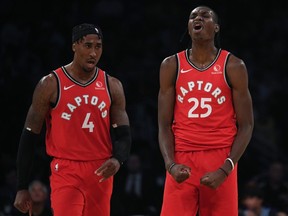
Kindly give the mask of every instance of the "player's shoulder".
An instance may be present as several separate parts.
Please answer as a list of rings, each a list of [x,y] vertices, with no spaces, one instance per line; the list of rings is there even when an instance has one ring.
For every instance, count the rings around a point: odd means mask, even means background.
[[[167,56],[162,60],[161,65],[170,65],[175,66],[173,65],[177,64],[177,58],[181,57],[181,56],[185,55],[185,54],[187,51],[187,49],[182,49],[184,50],[180,50],[172,54]]]
[[[113,94],[118,93],[123,91],[123,87],[122,83],[119,78],[115,77],[116,76],[112,76],[108,74],[107,75],[109,86],[110,92]]]
[[[121,83],[120,79],[116,77],[109,74],[107,74],[107,76],[109,84],[116,85],[122,84]]]
[[[37,87],[38,85],[38,88],[48,89],[51,88],[55,88],[57,86],[57,82],[56,77],[54,73],[55,72],[52,72],[48,73],[49,74],[43,76],[39,81]]]
[[[246,66],[244,60],[240,57],[233,53],[229,51],[225,50],[227,53],[228,51],[229,57],[227,61],[227,68],[234,69],[241,68],[245,68]]]
[[[244,61],[241,58],[234,54],[230,53],[226,66],[226,70],[228,79],[233,83],[237,82],[238,79],[238,81],[243,78],[241,77],[246,77],[247,73],[248,73],[247,68]]]
[[[109,86],[108,84],[109,91],[112,97],[112,99],[113,101],[123,98],[124,94],[124,88],[121,81],[117,77],[107,74],[108,82]]]
[[[167,56],[162,60],[161,64],[161,68],[174,67],[177,65],[177,59],[176,54],[172,54],[172,55]]]
[[[221,53],[226,53],[224,54],[228,55],[228,62],[235,63],[244,63],[244,62],[241,58],[231,51],[225,49],[221,49]]]

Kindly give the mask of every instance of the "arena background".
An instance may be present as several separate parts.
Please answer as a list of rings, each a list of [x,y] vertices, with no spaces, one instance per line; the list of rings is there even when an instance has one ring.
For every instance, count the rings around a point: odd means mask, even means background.
[[[38,1],[34,2],[10,0],[0,0],[0,99],[1,103],[0,130],[1,149],[0,160],[0,213],[4,214],[8,204],[12,208],[15,192],[15,162],[19,138],[31,100],[34,87],[41,77],[57,67],[68,63],[72,60],[71,41],[71,30],[74,25],[84,22],[95,23],[102,28],[104,36],[104,51],[98,66],[123,81],[127,102],[127,109],[131,124],[133,138],[132,153],[141,165],[141,171],[148,175],[149,183],[141,199],[142,208],[151,215],[157,215],[161,204],[163,184],[165,171],[157,140],[157,100],[159,84],[158,74],[161,61],[167,56],[173,54],[186,46],[180,40],[186,28],[191,9],[202,4],[210,6],[219,14],[221,29],[220,34],[222,48],[227,49],[245,61],[249,74],[251,91],[254,105],[255,127],[252,139],[239,164],[239,191],[251,180],[266,174],[270,164],[279,159],[284,166],[284,180],[287,181],[287,157],[288,147],[286,102],[288,98],[287,83],[287,66],[288,54],[287,50],[288,26],[287,4],[283,1],[266,2],[217,0],[211,1],[184,1],[118,0],[80,1],[76,0],[66,1]],[[122,203],[123,199],[120,188],[124,188],[126,174],[130,168],[125,164],[114,181],[117,186],[112,201],[112,215],[128,215],[125,209],[133,208],[128,203],[133,203],[133,198],[126,197],[127,203]],[[46,155],[43,142],[37,150],[34,178],[40,179],[48,186],[49,170],[49,159]]]

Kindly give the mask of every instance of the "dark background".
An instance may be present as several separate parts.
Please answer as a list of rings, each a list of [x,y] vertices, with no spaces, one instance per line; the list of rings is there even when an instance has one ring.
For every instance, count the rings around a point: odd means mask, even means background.
[[[159,84],[158,74],[161,61],[167,56],[173,54],[187,45],[180,42],[182,36],[186,29],[189,15],[193,8],[202,4],[212,7],[219,16],[221,29],[220,34],[222,48],[227,49],[245,61],[249,74],[251,94],[253,98],[255,121],[255,127],[252,139],[247,149],[239,163],[239,189],[255,176],[265,173],[270,163],[278,159],[287,167],[288,138],[286,105],[288,99],[287,82],[287,67],[288,53],[287,49],[288,27],[287,6],[284,1],[275,2],[238,1],[190,1],[186,0],[180,1],[123,0],[81,1],[76,0],[66,1],[37,1],[33,3],[28,1],[6,0],[0,0],[0,99],[1,103],[0,130],[1,149],[0,160],[0,186],[15,180],[15,164],[18,142],[35,85],[40,78],[59,66],[67,64],[72,60],[71,39],[71,30],[74,25],[84,22],[94,23],[100,26],[103,31],[104,39],[104,51],[98,66],[122,81],[126,93],[127,109],[132,129],[133,140],[132,153],[139,155],[144,169],[150,171],[150,177],[158,189],[156,202],[159,208],[163,183],[164,170],[163,161],[159,150],[157,136],[157,100]],[[48,159],[44,151],[44,142],[37,153],[37,159],[35,177],[39,178],[48,184]],[[14,199],[12,192],[9,199]],[[11,191],[15,190],[12,185]]]

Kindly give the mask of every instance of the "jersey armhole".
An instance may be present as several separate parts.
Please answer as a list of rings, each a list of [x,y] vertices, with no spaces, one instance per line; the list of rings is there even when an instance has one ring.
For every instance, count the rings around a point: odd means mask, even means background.
[[[178,78],[179,74],[179,72],[180,68],[178,67],[180,67],[178,54],[175,54],[176,64],[175,78],[174,85],[176,85],[176,82]]]
[[[229,77],[227,73],[227,64],[231,55],[232,54],[228,53],[225,63],[224,70],[225,78],[227,83],[230,88],[232,88],[232,85],[229,79]]]
[[[107,88],[107,92],[109,96],[111,104],[112,104],[112,96],[109,83],[109,75],[105,72],[103,70],[104,74],[105,80]]]
[[[53,108],[55,108],[59,100],[60,96],[59,91],[60,93],[60,86],[59,79],[56,72],[54,70],[50,73],[53,74],[55,76],[57,84],[57,95],[55,103],[50,102],[50,106]]]

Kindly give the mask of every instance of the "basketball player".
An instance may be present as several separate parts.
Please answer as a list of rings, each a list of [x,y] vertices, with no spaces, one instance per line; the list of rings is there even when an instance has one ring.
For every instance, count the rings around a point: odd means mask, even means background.
[[[215,40],[220,30],[217,16],[211,8],[204,6],[199,6],[191,11],[188,22],[188,34],[192,42],[190,47],[164,59],[160,67],[160,87],[158,99],[159,144],[167,171],[161,212],[161,216],[195,216],[199,210],[200,216],[221,216],[225,215],[238,216],[237,163],[244,152],[251,138],[254,125],[251,95],[248,88],[248,75],[246,67],[243,61],[228,51],[217,47]]]
[[[27,115],[23,131],[20,140],[17,159],[18,173],[18,191],[15,199],[14,206],[23,213],[30,211],[31,207],[31,198],[27,189],[29,183],[34,147],[38,141],[42,126],[46,121],[46,152],[52,157],[50,182],[51,188],[51,205],[55,216],[71,215],[76,216],[110,216],[110,200],[112,192],[113,177],[119,169],[121,164],[128,158],[131,146],[131,136],[128,116],[126,112],[124,91],[121,82],[116,78],[111,76],[97,66],[102,53],[103,45],[103,36],[100,28],[92,24],[83,23],[74,27],[72,31],[72,49],[74,53],[73,62],[58,68],[42,78],[37,85],[34,91],[32,102]]]

